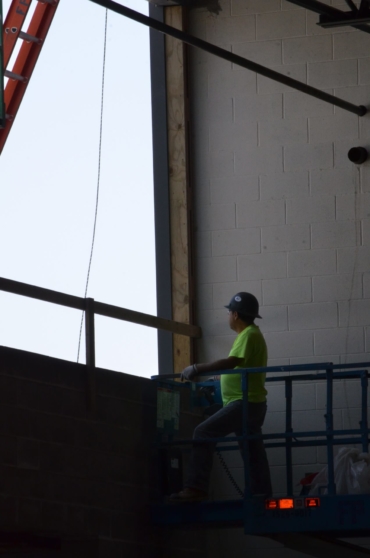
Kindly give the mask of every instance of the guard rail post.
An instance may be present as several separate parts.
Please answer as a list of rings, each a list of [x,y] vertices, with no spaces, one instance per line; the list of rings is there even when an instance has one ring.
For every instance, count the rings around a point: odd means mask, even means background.
[[[251,490],[250,465],[250,459],[249,442],[248,435],[249,437],[248,426],[249,422],[248,418],[249,412],[249,403],[248,399],[249,385],[249,374],[247,370],[242,371],[242,382],[243,404],[243,414],[242,437],[242,452],[244,464],[244,478],[245,482],[244,493],[244,497],[245,501],[251,498],[252,493]]]
[[[94,413],[96,409],[96,389],[95,366],[95,334],[94,311],[94,298],[85,298],[85,332],[86,354],[87,380],[87,399],[88,409],[90,413]]]
[[[334,463],[333,440],[333,369],[329,367],[326,371],[327,389],[327,406],[325,418],[326,420],[327,453],[328,469],[328,495],[331,496],[336,494],[336,490],[334,470]]]
[[[292,379],[288,377],[285,381],[286,412],[286,435],[287,433],[286,442],[286,462],[287,484],[287,492],[288,496],[293,497],[293,486],[292,463],[292,438],[291,436],[293,431],[292,426]]]
[[[368,413],[367,409],[368,399],[367,393],[368,387],[368,373],[366,370],[361,372],[361,397],[362,401],[361,418],[360,426],[361,430],[362,446],[362,450],[364,453],[368,453],[369,445],[368,422]]]

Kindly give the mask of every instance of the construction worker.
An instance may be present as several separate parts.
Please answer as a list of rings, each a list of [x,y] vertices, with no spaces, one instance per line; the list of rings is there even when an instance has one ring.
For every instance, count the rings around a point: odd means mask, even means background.
[[[243,414],[241,373],[221,375],[221,391],[223,407],[196,427],[193,438],[211,440],[207,443],[193,445],[188,474],[183,491],[170,495],[170,501],[179,502],[200,501],[208,498],[208,487],[213,459],[213,452],[216,444],[212,443],[212,439],[226,436],[232,432],[241,437]],[[197,381],[197,374],[204,372],[212,373],[222,370],[262,367],[267,366],[267,347],[263,336],[259,328],[254,322],[255,318],[260,318],[258,301],[252,293],[240,292],[233,296],[227,307],[230,327],[237,335],[228,357],[210,363],[194,364],[185,368],[181,374],[181,380]],[[266,402],[265,374],[261,373],[249,374],[248,399],[248,434],[260,434],[267,408]],[[269,467],[263,440],[254,440],[249,442],[251,486],[252,494],[257,495],[270,496],[272,491]]]

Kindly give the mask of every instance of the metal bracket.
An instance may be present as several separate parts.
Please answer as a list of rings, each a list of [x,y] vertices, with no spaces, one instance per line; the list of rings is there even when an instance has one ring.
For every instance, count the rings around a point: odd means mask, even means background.
[[[338,27],[340,26],[361,24],[370,22],[370,7],[369,0],[362,0],[359,9],[352,0],[346,0],[347,4],[351,7],[351,11],[347,12],[343,12],[341,16],[336,17],[332,17],[327,15],[320,15],[319,21],[318,25],[324,28]]]
[[[357,9],[356,5],[350,0],[346,1],[353,10],[350,12],[344,12],[332,6],[323,3],[317,0],[288,0],[289,2],[314,12],[320,14],[320,20],[318,25],[323,26],[339,26],[348,25],[367,33],[370,33],[370,26],[366,25],[367,17],[364,17],[364,12]],[[362,0],[361,5],[363,9],[367,9],[365,5],[369,0]]]
[[[370,26],[365,25],[370,21],[370,4],[369,0],[362,0],[359,9],[356,5],[353,0],[344,0],[351,9],[351,12],[344,12],[332,6],[323,3],[318,0],[287,0],[290,2],[306,9],[320,14],[318,25],[325,28],[329,27],[344,26],[352,26],[364,32],[370,33]],[[178,5],[192,7],[199,7],[201,0],[149,0],[149,2],[160,6],[165,6]],[[201,5],[207,5],[207,2],[202,1]]]

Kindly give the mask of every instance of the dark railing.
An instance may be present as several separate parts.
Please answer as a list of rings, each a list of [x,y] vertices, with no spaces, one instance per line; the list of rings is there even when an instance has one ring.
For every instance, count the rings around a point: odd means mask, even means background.
[[[245,498],[251,498],[251,493],[249,483],[250,476],[247,440],[262,439],[268,442],[264,445],[268,448],[285,447],[286,453],[287,495],[293,498],[292,450],[299,447],[322,446],[327,447],[328,477],[327,492],[329,496],[334,495],[336,491],[334,479],[334,456],[333,451],[335,445],[356,444],[361,444],[363,453],[369,453],[370,430],[368,423],[368,383],[370,362],[335,364],[323,362],[319,363],[242,369],[238,370],[242,377],[243,405],[243,431],[242,436],[212,438],[212,442],[232,442],[236,441],[244,443]],[[284,382],[286,404],[285,408],[286,424],[285,432],[273,434],[257,434],[251,435],[247,433],[248,401],[248,386],[249,376],[256,373],[268,373],[273,374],[266,379],[267,382]],[[299,431],[293,431],[292,422],[292,413],[293,381],[326,381],[326,406],[324,414],[326,426],[325,430]],[[335,429],[333,417],[333,380],[359,379],[361,383],[361,419],[359,423],[360,428]],[[170,389],[178,388],[173,380],[178,379],[180,374],[173,375],[152,376],[152,379],[162,383],[168,382]],[[194,444],[194,439],[178,440],[161,440],[162,446],[190,445]],[[239,445],[232,446],[228,445],[217,448],[222,451],[239,450]],[[235,370],[224,370],[216,373],[222,375],[235,374]],[[209,377],[209,372],[199,373],[199,377]],[[206,386],[215,384],[206,382],[199,385]],[[204,439],[197,442],[207,443],[211,441]],[[289,376],[279,376],[283,373],[289,372]],[[323,439],[311,439],[319,437]]]
[[[0,277],[0,291],[11,293],[83,311],[85,312],[86,364],[90,367],[95,368],[95,334],[94,319],[95,315],[99,315],[158,329],[161,329],[176,334],[187,336],[193,338],[201,338],[201,328],[193,325],[178,322],[143,313],[96,301],[92,298],[83,298],[7,279]]]

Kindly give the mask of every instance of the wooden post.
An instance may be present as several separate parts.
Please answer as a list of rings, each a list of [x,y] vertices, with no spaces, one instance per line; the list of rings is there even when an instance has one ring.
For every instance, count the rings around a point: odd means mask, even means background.
[[[169,178],[170,202],[171,258],[173,320],[188,323],[192,322],[192,288],[190,261],[190,200],[188,180],[187,125],[187,108],[185,68],[186,45],[173,37],[166,36],[167,101]],[[173,334],[174,373],[180,372],[183,368],[191,363],[193,354],[192,347],[192,340],[186,337]],[[172,6],[165,9],[165,23],[184,31],[184,9],[180,6]]]
[[[95,370],[95,337],[94,314],[94,298],[85,298],[85,332],[86,354],[87,384],[87,399],[88,409],[90,413],[94,413],[96,408],[96,393]]]

